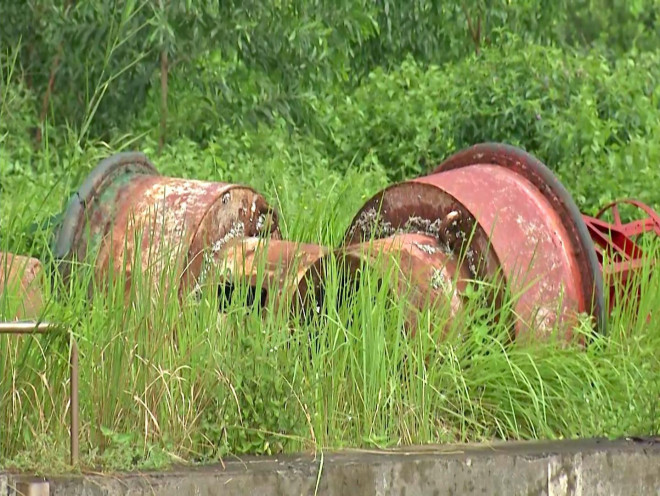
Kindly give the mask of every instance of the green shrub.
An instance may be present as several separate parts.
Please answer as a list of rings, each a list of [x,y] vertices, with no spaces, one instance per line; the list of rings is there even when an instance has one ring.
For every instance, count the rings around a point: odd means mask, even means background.
[[[33,94],[20,79],[15,77],[16,61],[11,53],[0,53],[0,167],[3,175],[18,172],[24,172],[25,166],[32,154],[33,150],[31,145],[33,134],[37,121],[37,117],[35,109],[35,98]]]
[[[290,125],[315,126],[313,96],[349,89],[378,67],[395,68],[409,55],[422,65],[458,62],[476,51],[505,46],[511,32],[528,43],[566,47],[600,47],[615,58],[633,49],[652,52],[658,48],[657,0],[584,0],[570,1],[511,0],[438,2],[429,0],[358,0],[267,2],[261,0],[216,2],[202,1],[133,2],[59,2],[40,0],[0,4],[0,18],[5,20],[0,39],[2,47],[20,46],[18,62],[22,77],[36,97],[34,108],[41,118],[45,110],[57,126],[70,125],[90,131],[93,138],[111,139],[114,130],[134,130],[136,118],[150,98],[160,93],[161,54],[168,54],[167,73],[174,80],[169,103],[174,106],[190,102],[175,87],[182,84],[188,92],[197,88],[200,98],[190,100],[194,106],[211,110],[186,127],[184,120],[176,124],[191,138],[198,139],[200,122],[210,126],[242,119],[271,123],[274,115],[286,118]]]
[[[374,71],[363,85],[337,105],[329,105],[319,119],[331,129],[332,138],[327,141],[327,152],[341,168],[372,153],[386,169],[390,177],[397,180],[425,173],[454,151],[485,141],[507,142],[521,147],[537,156],[556,172],[584,207],[590,209],[614,196],[635,196],[654,204],[660,204],[660,191],[647,185],[660,179],[658,138],[660,134],[660,110],[658,106],[660,71],[660,53],[629,55],[612,64],[596,53],[585,55],[537,45],[523,45],[513,41],[504,47],[484,50],[480,56],[471,56],[457,63],[425,68],[412,59],[406,60],[399,69],[388,73],[382,70]]]

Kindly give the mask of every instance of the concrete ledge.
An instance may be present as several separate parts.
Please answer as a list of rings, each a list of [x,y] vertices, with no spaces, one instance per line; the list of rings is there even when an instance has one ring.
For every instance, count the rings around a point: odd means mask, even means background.
[[[429,446],[383,451],[350,450],[314,456],[249,457],[239,460],[225,460],[225,466],[180,467],[164,472],[129,473],[125,474],[56,476],[47,478],[50,495],[84,496],[147,495],[164,496],[223,495],[313,495],[318,482],[318,494],[325,495],[481,495],[660,495],[660,438],[642,440],[585,440],[546,442],[498,443],[487,445],[459,445]],[[10,496],[18,483],[37,479],[25,475],[5,474]]]

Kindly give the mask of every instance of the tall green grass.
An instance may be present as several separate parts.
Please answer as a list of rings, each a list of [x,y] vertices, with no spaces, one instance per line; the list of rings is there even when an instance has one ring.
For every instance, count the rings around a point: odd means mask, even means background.
[[[414,338],[405,329],[405,295],[396,294],[396,273],[363,271],[360,289],[343,306],[336,303],[342,288],[337,266],[329,270],[322,316],[309,322],[275,309],[245,308],[240,287],[230,305],[220,314],[216,287],[209,283],[199,297],[176,303],[172,271],[155,274],[133,272],[131,297],[125,301],[123,273],[112,274],[111,280],[98,283],[90,298],[88,291],[92,275],[90,267],[80,266],[66,286],[55,274],[54,289],[48,292],[45,319],[69,325],[79,342],[81,374],[81,465],[105,470],[154,467],[177,461],[210,462],[231,455],[351,447],[383,447],[402,444],[658,433],[660,321],[655,306],[660,299],[660,277],[647,264],[637,283],[642,288],[638,316],[625,301],[618,302],[606,335],[597,335],[586,320],[576,329],[590,341],[586,349],[553,341],[510,344],[506,317],[493,325],[493,313],[511,313],[511,303],[501,310],[468,303],[466,313],[452,320],[444,307],[420,313]],[[68,349],[65,332],[49,337],[0,337],[0,403],[3,413],[1,454],[4,466],[65,471],[68,436]],[[290,181],[291,175],[262,170],[260,174],[274,180],[266,194],[289,221],[282,228],[290,239],[336,246],[368,187],[369,173],[356,174],[350,186],[318,170],[316,191]],[[3,216],[18,233],[27,222],[27,195],[18,193]],[[24,247],[20,238],[6,238],[1,249],[19,252]],[[317,190],[327,191],[325,202],[310,202]],[[46,229],[35,236],[43,247],[49,238]],[[48,249],[41,256],[50,268]]]
[[[68,283],[58,279],[51,252],[54,216],[63,209],[70,194],[101,158],[135,143],[129,135],[107,144],[84,140],[89,121],[83,130],[61,134],[55,150],[45,138],[43,148],[21,155],[4,135],[1,153],[0,250],[39,256],[54,279],[43,317],[72,329],[80,349],[81,466],[106,470],[154,467],[180,461],[211,462],[229,455],[438,442],[658,434],[660,318],[655,307],[660,299],[660,276],[647,264],[637,283],[641,288],[639,315],[624,301],[618,302],[606,335],[595,334],[586,320],[576,330],[591,342],[585,349],[552,341],[509,344],[510,329],[503,323],[491,324],[495,313],[511,314],[511,301],[502,310],[481,307],[478,289],[462,317],[451,320],[445,307],[420,313],[414,337],[405,332],[405,295],[396,295],[395,277],[367,271],[360,277],[361,287],[346,304],[336,305],[342,287],[337,267],[329,271],[323,315],[309,323],[267,307],[260,312],[241,303],[242,288],[223,313],[218,313],[218,294],[210,284],[199,299],[190,298],[179,304],[171,293],[173,273],[133,275],[133,293],[125,300],[123,273],[114,274],[90,295],[91,267],[80,266]],[[367,159],[339,174],[317,150],[288,138],[285,130],[276,127],[247,134],[221,134],[203,150],[184,139],[165,150],[155,163],[163,174],[218,181],[247,183],[261,191],[280,213],[284,238],[337,247],[352,217],[367,199],[388,183],[381,165]],[[66,469],[68,443],[68,342],[64,331],[48,336],[0,336],[0,465],[52,472]],[[90,98],[90,117],[111,82],[110,78]],[[3,89],[0,121],[11,112],[8,83]],[[139,148],[154,157],[153,145],[146,141]],[[16,157],[30,157],[30,164],[17,163]],[[0,299],[0,314],[10,313]]]

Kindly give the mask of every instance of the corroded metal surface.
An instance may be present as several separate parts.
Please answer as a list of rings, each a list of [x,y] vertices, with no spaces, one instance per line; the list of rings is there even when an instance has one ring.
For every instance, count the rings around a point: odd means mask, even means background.
[[[475,165],[418,179],[460,196],[462,202],[474,215],[483,229],[489,233],[489,239],[501,263],[512,294],[516,299],[516,311],[523,321],[541,329],[551,329],[558,318],[573,320],[575,312],[586,311],[589,303],[580,290],[581,273],[570,243],[566,242],[567,233],[558,214],[536,189],[530,186],[521,176],[501,167],[489,165]],[[558,297],[563,294],[562,300],[558,302]]]
[[[277,217],[264,198],[251,188],[238,185],[166,177],[160,176],[142,153],[117,154],[105,160],[92,173],[78,193],[72,198],[57,240],[57,256],[65,261],[60,267],[65,278],[71,273],[68,262],[77,260],[93,266],[96,280],[107,284],[108,276],[125,275],[125,289],[128,294],[136,275],[145,276],[149,285],[157,281],[164,290],[174,282],[180,294],[192,287],[200,274],[204,258],[221,251],[231,238],[269,234],[278,239]]]
[[[454,154],[438,166],[433,172],[444,177],[440,185],[457,194],[488,231],[493,226],[497,215],[498,237],[503,244],[496,249],[502,258],[505,272],[512,271],[512,254],[518,254],[516,264],[525,271],[526,259],[534,259],[534,263],[522,277],[519,286],[524,293],[520,308],[527,316],[533,307],[540,308],[541,315],[536,317],[537,322],[550,326],[555,320],[554,314],[569,322],[576,311],[593,315],[601,332],[606,330],[606,312],[603,289],[603,280],[591,237],[580,212],[569,193],[549,169],[535,157],[513,146],[496,143],[482,143]],[[564,295],[560,308],[556,307],[557,296],[560,292]],[[526,279],[530,284],[521,284]],[[518,237],[513,243],[512,236]]]
[[[281,307],[286,296],[294,307],[319,307],[323,296],[328,261],[340,262],[343,278],[339,285],[356,283],[361,263],[378,270],[382,277],[391,277],[386,266],[396,266],[401,276],[392,287],[415,310],[437,302],[448,303],[453,317],[463,306],[463,293],[469,280],[487,281],[484,305],[500,307],[507,295],[515,297],[516,336],[542,336],[557,326],[570,330],[581,312],[593,316],[602,332],[606,325],[602,261],[605,252],[613,256],[615,264],[606,270],[608,290],[612,291],[612,273],[621,281],[640,266],[640,250],[630,238],[638,232],[660,231],[660,217],[646,206],[635,203],[648,217],[623,225],[614,206],[615,224],[580,214],[568,192],[540,160],[509,145],[486,143],[458,152],[439,165],[430,175],[390,186],[372,197],[355,216],[338,250],[330,251],[320,246],[280,241],[277,216],[262,196],[247,186],[162,177],[142,153],[120,153],[100,162],[71,200],[60,229],[55,250],[65,281],[75,261],[93,266],[96,282],[107,286],[108,277],[117,274],[125,275],[125,291],[128,295],[137,274],[146,275],[150,285],[156,278],[170,278],[180,295],[205,283],[208,271],[221,265],[256,288],[258,273],[264,273],[263,304]],[[414,332],[415,320],[411,313],[408,323]],[[262,237],[272,238],[265,246]]]
[[[410,309],[406,315],[407,328],[414,336],[417,320],[417,311],[424,310],[438,301],[449,302],[451,315],[456,315],[462,304],[459,293],[469,276],[466,266],[459,266],[456,262],[433,237],[419,234],[401,234],[382,239],[349,245],[334,251],[319,245],[277,240],[264,241],[257,238],[238,239],[231,242],[212,265],[219,277],[210,279],[206,284],[216,285],[218,295],[226,301],[232,297],[238,284],[245,284],[250,290],[242,294],[245,304],[252,305],[256,300],[262,308],[272,308],[276,311],[286,308],[292,312],[299,310],[308,315],[320,312],[323,307],[330,267],[333,261],[337,279],[337,305],[359,290],[361,277],[365,270],[373,271],[379,281],[388,280],[392,287],[388,287],[389,297],[404,301]]]
[[[461,293],[465,291],[466,284],[470,277],[467,264],[460,264],[452,253],[439,243],[436,237],[417,233],[401,233],[379,239],[371,240],[360,243],[349,244],[337,252],[340,262],[350,256],[356,262],[360,259],[390,281],[395,283],[391,289],[398,299],[404,299],[409,310],[406,314],[406,326],[411,336],[416,333],[418,312],[431,308],[437,303],[448,304],[449,312],[448,317],[455,317],[462,307]]]
[[[42,265],[37,259],[4,252],[0,252],[0,301],[4,310],[13,314],[4,316],[5,318],[18,320],[27,319],[38,319],[42,312],[44,307],[43,295],[44,273]]]
[[[285,311],[306,310],[318,310],[322,302],[321,288],[324,266],[332,255],[327,248],[317,245],[270,239],[266,240],[252,237],[230,241],[223,252],[215,257],[212,267],[218,277],[211,278],[212,284],[217,284],[219,297],[230,300],[237,285],[243,284],[252,290],[245,295],[245,303],[251,305],[257,299],[261,308],[270,308],[277,312],[286,307]]]
[[[345,244],[351,244],[370,237],[383,238],[402,232],[416,232],[433,236],[445,250],[461,263],[472,278],[492,282],[498,289],[489,296],[490,303],[501,305],[505,291],[515,299],[516,335],[541,337],[557,326],[566,329],[566,337],[570,337],[570,326],[577,322],[579,312],[591,314],[603,325],[602,275],[598,269],[593,246],[581,216],[573,217],[573,201],[545,166],[520,150],[508,146],[487,144],[476,146],[452,156],[430,175],[390,186],[369,200],[354,219],[345,236]]]
[[[80,187],[70,199],[57,235],[54,252],[56,258],[63,261],[58,265],[66,281],[71,272],[73,261],[84,263],[88,258],[88,252],[93,253],[98,250],[105,231],[108,227],[102,221],[110,222],[117,207],[113,202],[114,189],[108,188],[112,183],[119,184],[129,182],[134,175],[160,175],[144,154],[135,152],[121,152],[113,155],[101,161],[97,166],[86,178]],[[104,219],[92,209],[103,203]]]
[[[452,280],[477,280],[490,282],[484,288],[484,297],[488,306],[499,306],[504,300],[504,292],[505,274],[501,271],[500,262],[497,254],[491,245],[488,235],[475,218],[457,198],[435,185],[419,181],[410,181],[392,185],[375,195],[361,208],[352,221],[344,237],[343,246],[345,250],[356,244],[364,244],[372,240],[384,240],[394,236],[398,237],[410,234],[420,234],[433,239],[439,248],[444,260],[437,258],[434,262],[446,264],[445,272],[454,276],[459,270],[459,276]]]

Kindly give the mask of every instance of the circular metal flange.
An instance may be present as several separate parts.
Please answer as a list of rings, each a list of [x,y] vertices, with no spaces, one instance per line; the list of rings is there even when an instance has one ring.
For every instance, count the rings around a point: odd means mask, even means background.
[[[432,175],[475,165],[494,165],[503,167],[522,176],[535,186],[548,201],[559,215],[575,251],[582,274],[582,290],[584,295],[591,295],[591,315],[596,318],[598,329],[602,332],[606,331],[607,319],[603,286],[603,280],[594,245],[581,213],[570,194],[548,167],[532,155],[514,146],[500,143],[481,143],[456,153],[444,161],[433,170]]]
[[[70,273],[71,268],[68,262],[83,230],[86,208],[91,205],[109,183],[119,174],[161,175],[143,152],[120,152],[104,159],[92,170],[78,190],[71,197],[64,214],[56,236],[54,251],[54,256],[61,274],[65,279]]]
[[[368,200],[353,218],[344,236],[342,246],[365,242],[370,239],[380,239],[399,234],[410,233],[426,234],[436,239],[447,252],[461,258],[460,263],[467,263],[472,276],[481,279],[505,277],[499,269],[501,265],[497,255],[490,243],[488,235],[474,217],[456,197],[436,185],[412,181],[408,181],[388,186]]]
[[[452,269],[448,279],[454,279],[454,273],[465,271],[470,280],[486,281],[490,284],[482,285],[485,292],[484,297],[487,307],[501,308],[506,298],[507,275],[502,269],[502,265],[486,231],[458,198],[432,182],[406,181],[388,186],[368,200],[353,218],[345,233],[342,245],[344,250],[353,245],[381,239],[415,233],[425,235],[435,239],[439,247],[443,250]]]

